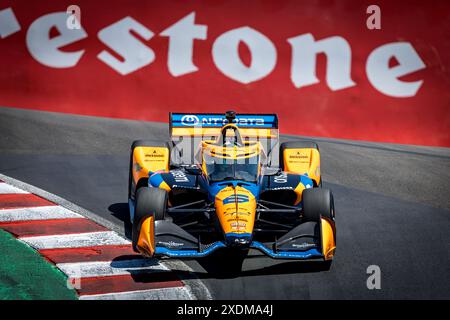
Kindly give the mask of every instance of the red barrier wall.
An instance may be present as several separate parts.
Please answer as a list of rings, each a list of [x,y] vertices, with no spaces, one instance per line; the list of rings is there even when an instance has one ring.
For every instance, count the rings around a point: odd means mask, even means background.
[[[0,5],[0,105],[90,115],[160,121],[167,121],[169,111],[186,112],[215,112],[233,109],[242,112],[279,113],[281,133],[425,145],[450,146],[450,2],[445,0],[423,1],[375,1],[381,10],[381,29],[368,30],[366,9],[372,2],[347,0],[287,1],[105,1],[23,1],[2,1]],[[61,19],[73,18],[64,11],[75,2],[81,8],[81,29],[70,30]],[[57,11],[60,15],[46,16]]]

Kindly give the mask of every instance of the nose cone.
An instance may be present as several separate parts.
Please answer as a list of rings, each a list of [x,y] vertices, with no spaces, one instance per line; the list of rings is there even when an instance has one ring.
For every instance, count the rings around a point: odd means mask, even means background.
[[[243,234],[227,233],[229,234],[225,234],[225,241],[227,246],[230,247],[242,247],[244,248],[249,246],[251,242],[251,234]]]
[[[226,243],[230,246],[245,246],[250,243],[253,231],[256,207],[256,200],[252,192],[241,186],[228,186],[218,192],[215,198],[216,213],[221,225],[222,231],[225,235]]]

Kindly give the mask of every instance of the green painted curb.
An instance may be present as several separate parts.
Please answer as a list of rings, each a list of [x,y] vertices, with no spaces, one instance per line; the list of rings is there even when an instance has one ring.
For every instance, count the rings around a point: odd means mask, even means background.
[[[75,290],[67,288],[67,277],[59,270],[55,266],[48,262],[32,248],[16,239],[10,234],[0,228],[0,300],[71,300],[78,299]]]

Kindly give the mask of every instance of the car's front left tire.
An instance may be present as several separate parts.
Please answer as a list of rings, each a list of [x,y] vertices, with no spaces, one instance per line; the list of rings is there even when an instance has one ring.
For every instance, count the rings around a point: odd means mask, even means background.
[[[132,228],[132,237],[133,249],[137,251],[136,245],[139,237],[141,225],[144,220],[152,215],[154,217],[155,221],[160,220],[164,220],[167,207],[167,192],[162,189],[150,187],[143,187],[138,189],[136,195],[136,201],[135,210]]]

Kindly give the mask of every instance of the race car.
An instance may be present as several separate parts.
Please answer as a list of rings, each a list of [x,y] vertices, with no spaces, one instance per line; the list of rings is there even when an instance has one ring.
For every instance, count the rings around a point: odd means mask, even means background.
[[[329,189],[322,188],[319,146],[312,141],[295,141],[279,143],[278,118],[275,114],[237,114],[231,110],[223,114],[192,114],[170,113],[169,118],[170,141],[144,140],[134,141],[131,147],[128,196],[132,229],[132,244],[135,251],[149,257],[201,258],[219,250],[238,252],[240,256],[245,256],[249,249],[255,249],[272,258],[281,259],[316,260],[330,267],[336,248],[335,211],[333,195]]]

